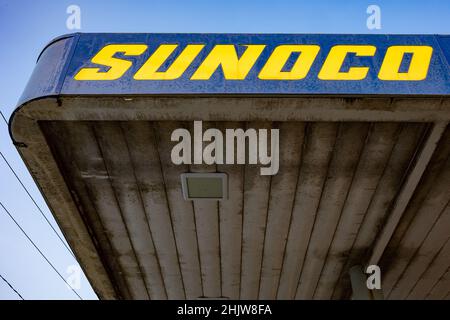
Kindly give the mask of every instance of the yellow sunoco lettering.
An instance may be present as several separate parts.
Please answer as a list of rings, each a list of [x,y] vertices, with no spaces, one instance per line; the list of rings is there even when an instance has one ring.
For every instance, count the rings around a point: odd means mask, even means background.
[[[380,80],[403,81],[418,81],[423,80],[426,78],[431,59],[433,48],[429,46],[390,46],[387,51],[380,69],[378,77]],[[400,67],[404,57],[405,53],[411,53],[412,55],[409,67],[407,72],[399,72]]]
[[[265,45],[245,45],[246,49],[239,59],[234,45],[216,45],[202,63],[193,75],[192,74],[191,80],[208,80],[220,65],[222,67],[224,78],[228,80],[244,80],[265,47]]]
[[[281,45],[276,47],[259,74],[259,79],[268,80],[299,80],[305,78],[309,71],[320,49],[320,47],[316,45]],[[281,71],[289,58],[293,52],[299,52],[300,54],[290,71]]]
[[[117,53],[121,52],[126,56],[137,56],[142,54],[147,49],[147,45],[141,44],[112,44],[104,47],[92,58],[91,62],[93,63],[110,67],[107,71],[100,71],[100,68],[83,68],[74,76],[75,80],[115,80],[120,78],[132,65],[131,61],[121,59],[112,57]]]
[[[341,72],[342,65],[348,53],[354,53],[358,56],[373,56],[376,51],[376,47],[369,45],[337,45],[332,47],[317,77],[322,80],[361,80],[365,78],[369,70],[369,67],[350,67],[348,72]]]
[[[179,78],[185,71],[200,52],[203,49],[204,45],[187,45],[186,47],[173,62],[167,70],[163,72],[159,72],[157,71],[179,45],[174,44],[162,44],[158,48],[137,72],[134,76],[134,79],[139,80],[173,80]]]

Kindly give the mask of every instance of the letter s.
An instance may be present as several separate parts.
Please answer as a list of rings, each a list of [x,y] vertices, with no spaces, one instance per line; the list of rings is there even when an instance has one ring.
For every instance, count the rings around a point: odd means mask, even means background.
[[[110,67],[107,71],[100,71],[100,68],[82,68],[74,77],[75,80],[115,80],[120,78],[132,65],[131,61],[115,58],[114,57],[115,53],[121,52],[126,56],[137,56],[142,54],[147,49],[147,45],[143,44],[132,44],[128,45],[124,44],[112,44],[104,47],[90,60],[93,63]]]

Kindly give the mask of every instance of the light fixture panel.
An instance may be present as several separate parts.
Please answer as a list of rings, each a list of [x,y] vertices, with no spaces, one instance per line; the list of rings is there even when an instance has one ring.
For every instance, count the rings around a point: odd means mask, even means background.
[[[228,186],[227,175],[224,173],[185,173],[181,175],[181,179],[183,196],[185,200],[222,200],[227,199],[228,195]]]

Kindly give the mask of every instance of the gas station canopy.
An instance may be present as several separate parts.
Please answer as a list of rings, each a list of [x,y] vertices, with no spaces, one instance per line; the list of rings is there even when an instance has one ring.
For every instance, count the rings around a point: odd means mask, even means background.
[[[352,296],[349,270],[354,266],[380,265],[382,275],[382,294],[386,299],[450,299],[450,77],[450,36],[428,35],[188,34],[73,34],[59,37],[45,47],[10,122],[10,135],[98,296],[104,299],[186,299],[209,298],[249,299],[344,299]],[[259,164],[177,163],[172,162],[173,132],[181,128],[194,133],[194,121],[202,121],[203,129],[279,130],[279,170],[274,175],[261,175]],[[186,196],[183,184],[204,193],[210,191],[223,200],[193,199]],[[200,172],[210,179],[207,184],[193,180]]]

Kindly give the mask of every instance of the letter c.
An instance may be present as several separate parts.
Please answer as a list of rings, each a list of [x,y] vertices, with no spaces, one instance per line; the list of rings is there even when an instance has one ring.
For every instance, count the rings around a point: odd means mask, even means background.
[[[369,68],[367,67],[350,67],[348,72],[341,72],[340,70],[345,59],[348,53],[354,53],[358,56],[373,56],[376,51],[376,47],[369,45],[337,45],[332,47],[317,77],[322,80],[363,80],[367,75]]]

